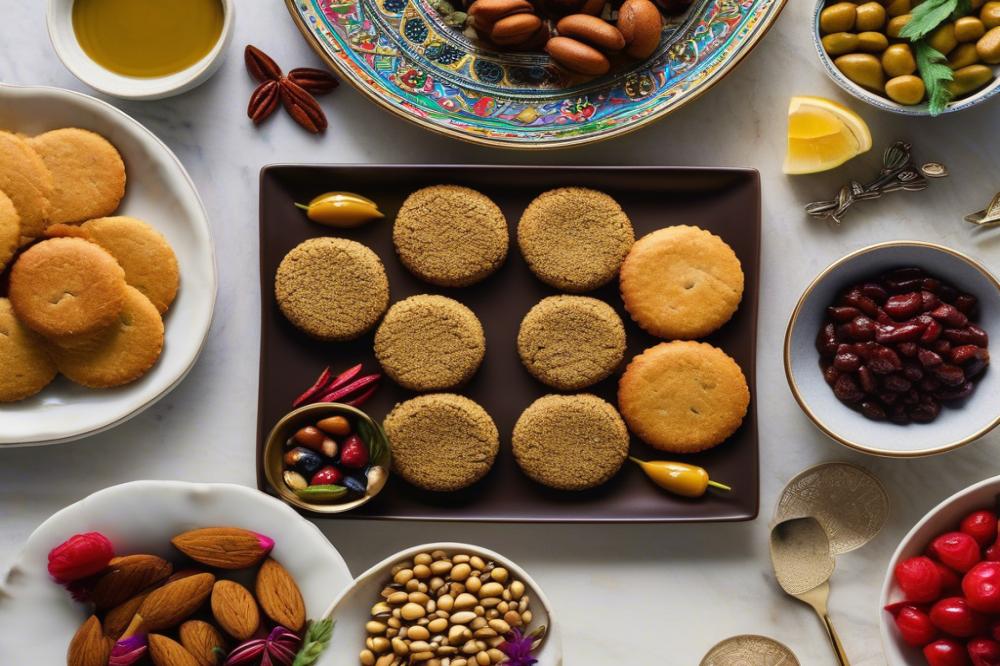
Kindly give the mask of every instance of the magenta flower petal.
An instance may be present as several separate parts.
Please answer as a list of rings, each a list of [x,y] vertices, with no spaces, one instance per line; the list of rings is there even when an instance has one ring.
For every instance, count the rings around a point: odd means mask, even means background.
[[[143,658],[146,654],[148,650],[147,638],[145,634],[137,634],[117,641],[112,650],[108,664],[108,666],[130,666]]]
[[[499,648],[508,658],[504,666],[531,666],[538,661],[531,655],[532,645],[535,639],[531,636],[525,636],[519,629],[515,628],[505,638],[505,642],[499,645]]]

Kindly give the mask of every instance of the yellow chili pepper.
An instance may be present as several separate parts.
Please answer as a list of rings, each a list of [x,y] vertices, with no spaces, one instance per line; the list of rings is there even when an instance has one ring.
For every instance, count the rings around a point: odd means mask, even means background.
[[[315,222],[329,226],[344,228],[357,227],[371,220],[378,219],[384,217],[374,201],[353,193],[345,192],[329,192],[320,195],[311,200],[307,206],[296,202],[296,206],[306,211],[307,217]]]
[[[695,498],[703,496],[709,486],[726,491],[732,491],[731,487],[721,483],[710,480],[708,473],[704,468],[684,463],[664,461],[643,461],[630,456],[629,459],[639,465],[650,479],[659,486],[669,491],[682,496]]]

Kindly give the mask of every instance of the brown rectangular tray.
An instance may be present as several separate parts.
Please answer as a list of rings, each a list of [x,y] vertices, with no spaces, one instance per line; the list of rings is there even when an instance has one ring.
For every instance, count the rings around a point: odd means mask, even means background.
[[[541,298],[558,293],[532,276],[518,250],[515,235],[520,214],[534,197],[551,187],[582,186],[602,190],[617,199],[632,220],[637,238],[661,227],[676,224],[698,225],[719,235],[733,247],[747,276],[743,302],[732,320],[707,340],[725,350],[742,366],[755,400],[755,366],[760,250],[760,188],[758,172],[746,169],[633,167],[407,166],[311,166],[277,165],[262,169],[260,187],[260,243],[262,320],[257,455],[258,486],[271,493],[260,462],[267,433],[327,363],[338,371],[361,361],[369,372],[379,368],[372,349],[373,332],[351,343],[324,343],[308,338],[284,320],[273,295],[273,279],[283,255],[309,237],[340,234],[373,248],[385,264],[393,302],[417,293],[442,293],[465,303],[478,315],[486,331],[487,354],[480,370],[461,392],[483,405],[496,421],[501,437],[501,452],[489,476],[465,492],[437,494],[423,491],[392,477],[380,496],[345,517],[440,520],[599,522],[665,522],[750,520],[757,515],[759,503],[758,437],[755,401],[739,431],[716,449],[682,459],[706,467],[713,477],[734,487],[732,494],[710,493],[697,501],[672,496],[656,487],[630,462],[610,483],[582,494],[557,491],[537,485],[520,472],[510,451],[510,435],[517,417],[532,401],[551,391],[531,377],[520,364],[515,341],[521,317]],[[442,289],[419,281],[403,267],[392,248],[392,220],[405,197],[419,187],[449,182],[477,189],[494,199],[507,217],[511,235],[509,258],[497,273],[479,284],[465,289]],[[334,230],[308,221],[292,203],[309,201],[314,195],[331,190],[356,192],[377,201],[387,218],[353,230]],[[658,341],[631,323],[613,283],[591,294],[610,302],[626,323],[628,348],[625,361]],[[412,394],[387,380],[364,409],[377,420]],[[614,403],[618,373],[589,390]],[[659,453],[633,439],[632,454],[649,459],[675,459],[679,456]]]

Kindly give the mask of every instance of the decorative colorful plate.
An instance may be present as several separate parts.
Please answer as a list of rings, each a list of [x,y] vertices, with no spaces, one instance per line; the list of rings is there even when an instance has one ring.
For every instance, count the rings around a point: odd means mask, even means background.
[[[440,133],[477,143],[513,148],[534,149],[578,145],[626,133],[658,119],[700,95],[726,74],[753,48],[778,16],[786,0],[697,0],[686,14],[667,23],[658,51],[646,61],[618,64],[609,75],[584,82],[570,76],[541,53],[500,53],[485,48],[446,24],[431,0],[285,0],[297,25],[323,58],[348,81],[379,104],[413,122]]]

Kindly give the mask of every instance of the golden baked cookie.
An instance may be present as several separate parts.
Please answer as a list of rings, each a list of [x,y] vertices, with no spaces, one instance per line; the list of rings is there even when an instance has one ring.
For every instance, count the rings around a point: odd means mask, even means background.
[[[57,373],[56,367],[45,348],[44,340],[40,336],[21,324],[16,317],[9,300],[5,298],[0,298],[0,403],[18,401],[34,395],[40,391],[54,379]]]
[[[140,291],[153,303],[161,314],[167,310],[177,294],[180,277],[177,259],[171,246],[163,235],[147,223],[131,217],[117,216],[89,220],[79,227],[88,238],[109,252],[124,269],[126,282]]]
[[[342,238],[323,237],[307,240],[291,250],[282,261],[275,276],[275,294],[280,309],[291,323],[314,338],[330,341],[342,341],[354,339],[371,329],[378,321],[388,306],[389,290],[388,280],[382,263],[374,252],[360,243]]]
[[[447,393],[436,393],[419,396],[396,405],[386,417],[383,424],[392,452],[394,471],[411,484],[432,491],[453,491],[468,487],[485,476],[492,466],[499,449],[499,433],[491,417],[480,405],[463,396]]]
[[[115,211],[124,195],[126,180],[125,166],[117,149],[101,135],[80,128],[62,128],[43,133],[28,140],[31,147],[38,153],[52,177],[53,189],[50,196],[51,208],[49,215],[49,224],[73,223],[109,215]]]
[[[520,249],[532,272],[542,281],[561,290],[572,292],[586,292],[606,284],[614,278],[634,241],[634,234],[630,220],[615,200],[604,193],[591,189],[572,187],[547,191],[532,201],[524,212],[518,225],[517,236]]]
[[[0,131],[0,190],[4,191],[13,203],[20,217],[20,245],[24,245],[41,235],[49,221],[51,205],[49,200],[53,190],[53,178],[40,157],[30,146],[27,140],[10,132]]]
[[[479,367],[484,357],[486,341],[481,323],[469,308],[457,301],[443,296],[423,294],[410,297],[391,306],[375,334],[374,348],[377,359],[388,376],[403,387],[415,391],[425,391],[451,389],[467,382]]]
[[[594,395],[578,394],[574,395],[547,395],[535,401],[521,415],[515,425],[512,438],[513,452],[517,463],[526,474],[537,482],[553,488],[565,490],[583,490],[603,484],[614,476],[627,458],[629,447],[629,433],[621,417],[612,405]]]
[[[422,280],[439,286],[456,287],[468,286],[482,280],[498,269],[505,259],[508,249],[508,227],[503,213],[491,199],[473,189],[452,185],[437,185],[421,189],[411,194],[404,202],[396,217],[393,228],[393,240],[398,255],[407,269]]]
[[[22,253],[11,269],[9,296],[15,311],[24,324],[47,337],[77,336],[89,334],[109,326],[117,320],[125,299],[126,284],[123,270],[111,255],[94,243],[78,238],[56,238],[39,242]]]
[[[626,309],[637,324],[651,334],[668,339],[689,339],[702,337],[716,330],[728,321],[736,311],[743,296],[744,278],[740,261],[730,247],[719,237],[698,227],[681,225],[657,230],[638,240],[624,261],[620,275],[620,288]]]
[[[132,382],[142,377],[154,366],[162,351],[164,340],[164,325],[160,314],[154,305],[136,288],[127,285],[124,306],[116,322],[106,331],[97,335],[89,344],[70,347],[52,344],[50,349],[59,371],[72,381],[91,388],[111,388]]]
[[[518,352],[524,367],[539,381],[561,390],[578,390],[607,378],[621,363],[625,350],[626,339],[623,323],[612,307],[603,301],[591,297],[559,295],[546,298],[531,308],[521,323],[517,339]]]
[[[0,189],[0,272],[2,272],[15,253],[20,244],[20,217],[12,200]]]
[[[707,343],[683,341],[661,343],[646,350],[631,361],[620,380],[618,394],[619,408],[630,430],[649,445],[660,450],[676,453],[693,453],[711,448],[723,442],[737,430],[746,414],[750,398],[746,380],[738,364],[723,351]]]

